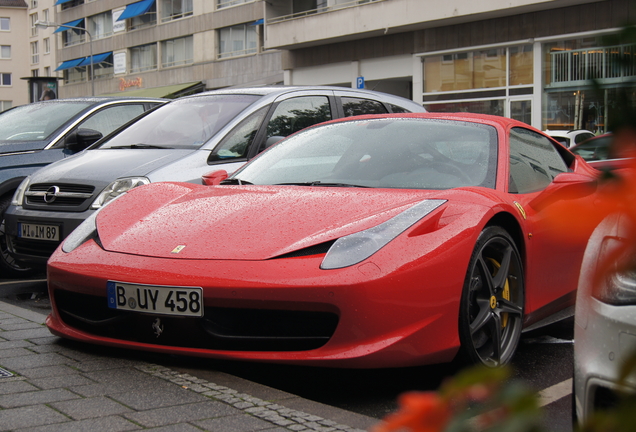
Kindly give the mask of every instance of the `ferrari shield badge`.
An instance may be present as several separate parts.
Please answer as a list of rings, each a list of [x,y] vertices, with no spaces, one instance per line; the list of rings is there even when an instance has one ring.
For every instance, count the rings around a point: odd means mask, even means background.
[[[524,209],[520,203],[516,201],[514,201],[514,204],[517,208],[524,220],[526,219],[526,213]]]

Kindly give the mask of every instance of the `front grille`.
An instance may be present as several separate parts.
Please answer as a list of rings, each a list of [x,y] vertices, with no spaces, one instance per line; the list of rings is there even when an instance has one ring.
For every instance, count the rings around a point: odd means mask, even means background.
[[[26,255],[46,258],[50,257],[61,242],[55,241],[29,240],[18,237],[13,239],[12,245],[15,252],[22,255]]]
[[[150,315],[108,308],[106,298],[60,290],[56,290],[54,296],[60,317],[65,323],[82,331],[99,336],[156,345],[217,350],[256,351],[301,351],[315,349],[326,344],[333,334],[338,324],[338,317],[335,313],[323,312],[209,307],[205,307],[204,317],[199,318]],[[164,330],[158,338],[152,326],[159,317]]]
[[[60,184],[54,183],[40,183],[31,185],[25,194],[26,204],[31,205],[40,205],[64,207],[79,207],[92,197],[95,187],[88,185]],[[55,187],[56,189],[56,195],[53,199],[51,195]],[[48,202],[44,200],[49,192]]]

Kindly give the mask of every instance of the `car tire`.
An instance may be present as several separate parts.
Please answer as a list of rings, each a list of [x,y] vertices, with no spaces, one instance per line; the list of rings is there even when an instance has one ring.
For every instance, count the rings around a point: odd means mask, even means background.
[[[510,362],[518,345],[522,329],[525,289],[522,261],[516,245],[507,231],[497,226],[488,226],[480,233],[470,260],[463,288],[460,306],[459,322],[460,350],[459,358],[462,363],[481,364],[490,367],[498,367]]]
[[[8,240],[5,233],[5,220],[4,215],[10,204],[11,200],[11,195],[6,195],[0,198],[0,267],[2,270],[2,276],[8,278],[19,278],[31,275],[34,271],[29,267],[20,264],[9,254],[8,247]]]

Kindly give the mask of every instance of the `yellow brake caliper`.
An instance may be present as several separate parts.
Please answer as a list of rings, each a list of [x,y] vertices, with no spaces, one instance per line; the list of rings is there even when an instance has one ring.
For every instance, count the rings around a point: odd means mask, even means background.
[[[506,279],[502,295],[503,299],[510,300],[510,292],[509,281],[507,277]],[[508,313],[503,313],[502,316],[502,326],[504,329],[507,325],[508,319]],[[502,265],[494,259],[492,258],[488,258],[489,261],[494,265],[495,269],[499,269]],[[492,276],[494,277],[496,273],[496,270]]]

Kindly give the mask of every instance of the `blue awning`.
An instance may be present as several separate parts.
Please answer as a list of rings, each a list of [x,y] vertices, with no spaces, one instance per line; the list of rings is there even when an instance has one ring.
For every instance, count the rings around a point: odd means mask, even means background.
[[[77,67],[85,60],[84,56],[83,58],[81,58],[65,61],[56,68],[55,71],[59,71]]]
[[[249,25],[252,25],[250,26],[263,25],[264,23],[264,19],[260,19],[256,21]]]
[[[53,32],[56,33],[61,32],[69,30],[76,30],[68,27],[79,27],[79,23],[80,25],[84,20],[84,18],[82,18],[77,20],[62,24]],[[69,26],[67,27],[64,26]]]
[[[116,21],[120,21],[138,16],[148,12],[153,5],[156,0],[144,0],[127,5],[124,11]]]
[[[69,2],[70,1],[72,0],[57,0],[54,5],[58,5]]]
[[[99,54],[91,56],[93,57],[93,63],[94,65],[102,62],[106,60],[112,53],[113,52],[109,52],[105,53]],[[82,60],[80,64],[77,66],[86,66],[90,65],[91,61],[91,57],[89,56]]]

